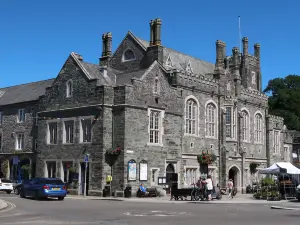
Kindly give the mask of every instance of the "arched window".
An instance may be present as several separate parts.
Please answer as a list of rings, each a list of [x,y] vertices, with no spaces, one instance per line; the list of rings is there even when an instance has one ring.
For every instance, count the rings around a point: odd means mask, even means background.
[[[250,125],[249,120],[249,113],[245,110],[242,111],[242,117],[243,115],[241,122],[241,128],[242,136],[242,140],[246,142],[250,141],[249,132],[250,131],[249,126]]]
[[[206,136],[209,137],[216,137],[216,122],[217,118],[216,107],[213,103],[209,103],[206,107]]]
[[[257,143],[262,143],[262,133],[263,135],[262,130],[263,126],[262,121],[262,115],[259,113],[258,112],[255,116],[255,125],[254,129],[255,141]]]
[[[124,52],[123,57],[123,61],[128,61],[135,60],[135,56],[134,52],[130,49],[128,49]]]
[[[72,97],[73,93],[73,84],[72,80],[68,80],[70,81],[67,81],[66,86],[66,96],[67,98]]]
[[[191,134],[196,135],[197,133],[197,126],[198,110],[198,106],[195,100],[191,99],[189,99],[186,103],[186,113],[185,117],[186,123],[186,132],[187,134]]]

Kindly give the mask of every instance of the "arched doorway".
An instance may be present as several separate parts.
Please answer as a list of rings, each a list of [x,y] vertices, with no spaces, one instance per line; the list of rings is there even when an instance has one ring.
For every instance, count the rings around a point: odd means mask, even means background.
[[[173,164],[170,163],[166,168],[166,184],[168,185],[168,189],[167,187],[166,191],[168,195],[170,193],[170,189],[172,184],[172,174],[176,173],[175,172],[175,169],[173,165]]]
[[[230,167],[228,177],[228,179],[232,179],[233,181],[234,186],[239,192],[240,188],[240,170],[237,166],[233,165],[235,166]]]

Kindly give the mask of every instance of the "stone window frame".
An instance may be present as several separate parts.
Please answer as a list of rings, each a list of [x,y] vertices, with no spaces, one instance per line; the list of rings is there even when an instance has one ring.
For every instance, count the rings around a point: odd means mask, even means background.
[[[213,100],[208,100],[205,104],[205,138],[214,139],[218,139],[218,114],[218,107],[217,103]],[[208,108],[211,106],[215,107],[214,108],[214,122],[208,121]],[[214,124],[214,135],[208,135],[208,125],[210,124]]]
[[[254,114],[253,121],[254,119],[254,143],[257,144],[263,144],[264,142],[264,126],[263,113],[262,115],[261,111],[256,111]],[[260,124],[261,124],[260,130],[257,129],[257,116],[259,115],[261,120]],[[258,136],[257,137],[257,132],[259,133],[260,131],[260,135]]]
[[[154,80],[153,89],[153,94],[158,95],[160,92],[159,78],[157,76]]]
[[[26,113],[25,108],[20,108],[22,109],[18,109],[17,122],[18,123],[24,123],[25,121],[25,111]]]
[[[160,171],[160,168],[156,167],[151,167],[150,170],[150,184],[153,185],[158,185],[158,179]],[[157,176],[154,182],[153,181],[153,170],[156,170],[157,172]]]
[[[286,161],[290,162],[290,157],[291,159],[290,154],[290,146],[285,144],[284,145],[284,152],[283,157],[284,155],[284,161]]]
[[[62,142],[64,145],[75,144],[75,131],[76,129],[75,124],[76,118],[72,117],[73,118],[66,118],[62,119],[62,129],[63,127],[62,134]],[[71,143],[67,143],[66,140],[66,131],[65,122],[70,122],[68,121],[73,121],[73,142]]]
[[[136,57],[134,51],[130,48],[128,48],[123,52],[122,57],[122,62],[127,62],[136,60]],[[126,52],[129,52],[130,50],[133,54],[133,58],[126,59],[126,54],[125,56]]]
[[[0,111],[0,125],[4,124],[3,123],[3,113],[4,112]]]
[[[67,81],[66,84],[66,98],[70,98],[73,97],[73,82],[71,79]]]
[[[256,84],[256,72],[255,71],[251,71],[251,82],[252,84]]]
[[[78,118],[79,120],[79,144],[92,144],[93,140],[93,122],[94,116],[83,116]],[[83,120],[85,119],[91,119],[91,129],[90,134],[91,132],[91,141],[89,142],[84,142],[83,139],[82,121]]]
[[[242,112],[243,117],[241,118],[240,129],[242,131],[240,131],[242,135],[242,142],[246,143],[250,143],[251,141],[251,122],[250,111],[246,108],[245,107],[240,110],[241,114]],[[247,117],[247,122],[248,126],[244,127],[245,118],[245,114],[246,112],[248,119]],[[244,132],[246,129],[246,138],[244,138],[245,136],[244,137]]]
[[[192,186],[192,183],[190,184],[187,183],[187,170],[194,170],[195,172],[194,182],[196,183],[197,182],[199,177],[200,177],[200,167],[198,166],[184,166],[184,186]]]
[[[226,140],[229,141],[236,141],[237,139],[237,129],[238,125],[237,120],[237,107],[233,105],[227,105],[223,106],[225,107],[226,116],[225,120],[226,128]],[[227,121],[227,109],[229,108],[231,109],[230,118],[230,122]],[[229,127],[230,125],[230,136],[231,137],[227,136],[227,127]]]
[[[281,131],[277,129],[274,129],[273,132],[273,142],[274,154],[278,154],[278,155],[280,154],[281,142]]]
[[[56,145],[58,144],[58,140],[59,126],[58,128],[59,119],[54,119],[52,120],[48,120],[46,121],[47,127],[46,140],[46,144],[49,145]],[[57,127],[56,130],[56,142],[54,143],[49,142],[51,141],[50,128],[50,124],[54,124],[55,122]]]
[[[187,64],[185,71],[186,70],[187,73],[193,73],[193,69],[191,65],[191,63],[189,60]]]
[[[227,91],[231,91],[231,82],[229,81],[226,86]]]
[[[147,145],[150,146],[163,146],[163,139],[164,131],[163,120],[165,116],[165,111],[160,109],[150,108],[148,108],[148,114],[147,112],[148,118],[148,140]],[[154,143],[150,142],[151,140],[151,115],[154,111],[155,112],[159,113],[158,130],[157,128],[158,134],[158,143]]]
[[[19,150],[24,150],[25,146],[25,133],[23,132],[16,132],[15,135],[15,150],[21,151]],[[21,147],[19,147],[20,145],[19,138],[19,134],[22,138],[22,142],[23,142]]]
[[[200,105],[198,100],[195,96],[191,95],[190,95],[185,98],[184,116],[184,125],[185,123],[184,130],[184,135],[187,136],[194,136],[198,137],[199,135],[199,129],[200,131],[199,122],[200,110],[199,105]],[[195,119],[189,118],[188,115],[189,114],[188,107],[188,103],[191,101],[193,101],[195,105],[196,109],[195,115]],[[194,129],[195,127],[195,133],[192,132],[192,127],[191,129],[191,133],[187,132],[188,130],[188,121],[192,120],[190,121],[195,121]]]
[[[167,66],[165,67],[172,68],[173,66],[172,59],[170,53],[167,59],[165,65]]]

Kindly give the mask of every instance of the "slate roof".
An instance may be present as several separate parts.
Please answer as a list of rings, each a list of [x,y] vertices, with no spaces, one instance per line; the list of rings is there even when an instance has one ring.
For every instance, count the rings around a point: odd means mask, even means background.
[[[170,56],[173,68],[183,71],[186,71],[186,69],[189,63],[191,65],[193,73],[201,75],[205,75],[211,73],[213,73],[215,65],[212,63],[202,60],[196,58],[177,51],[170,48],[163,47],[163,58],[164,62],[163,63],[167,70],[166,63],[167,61]],[[146,48],[149,46],[149,42],[144,40],[137,37],[134,37],[144,46],[142,47]]]
[[[45,80],[41,81],[18,85],[4,88],[0,88],[0,92],[2,95],[0,94],[0,106],[14,104],[18,103],[31,101],[38,100],[39,96],[40,96],[44,94],[47,87],[51,86],[54,80],[55,79],[48,79],[50,80]]]

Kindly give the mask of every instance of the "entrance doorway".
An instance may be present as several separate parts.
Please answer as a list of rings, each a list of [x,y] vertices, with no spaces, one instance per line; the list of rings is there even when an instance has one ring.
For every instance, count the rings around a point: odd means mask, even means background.
[[[171,187],[172,183],[172,176],[175,172],[175,168],[174,168],[173,164],[168,164],[167,168],[166,169],[166,185],[168,185],[168,188],[166,188],[166,193],[169,194],[170,194]]]
[[[80,164],[81,166],[81,183],[80,194],[84,195],[85,181],[85,170],[86,172],[86,195],[88,195],[89,185],[89,171],[90,163],[88,163],[87,172],[86,169],[86,163],[82,163]]]
[[[236,166],[232,166],[234,167],[231,167],[229,171],[229,175],[228,179],[232,179],[233,181],[234,187],[238,189],[240,186],[240,171]]]

